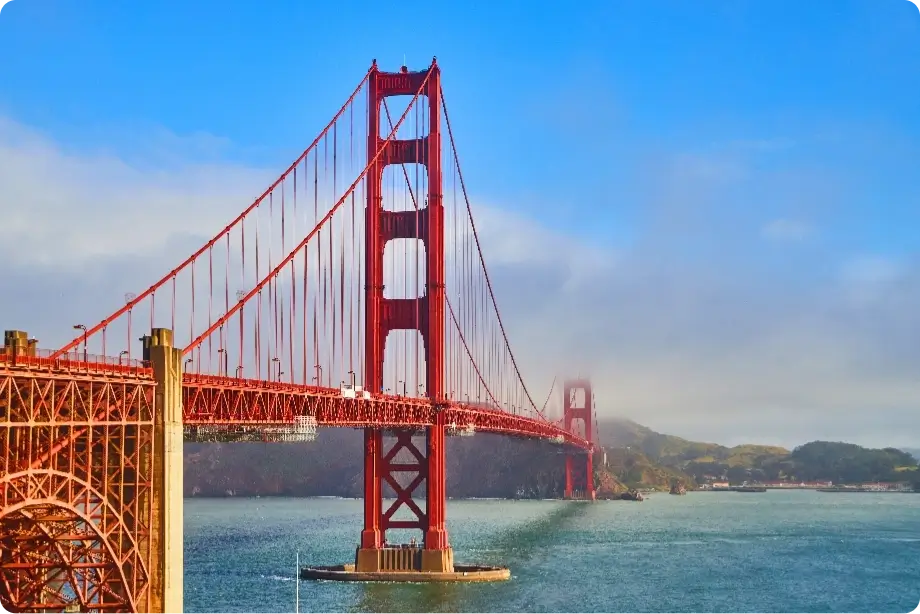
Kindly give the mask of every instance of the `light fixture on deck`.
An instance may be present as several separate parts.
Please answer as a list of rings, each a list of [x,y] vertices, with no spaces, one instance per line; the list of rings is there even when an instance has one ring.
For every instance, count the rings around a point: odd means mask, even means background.
[[[87,327],[82,324],[77,324],[72,327],[76,330],[83,330],[83,362],[88,362],[88,348],[87,350],[88,338]]]

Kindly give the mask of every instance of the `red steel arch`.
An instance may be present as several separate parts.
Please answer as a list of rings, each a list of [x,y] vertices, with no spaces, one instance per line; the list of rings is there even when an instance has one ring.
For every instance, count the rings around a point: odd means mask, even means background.
[[[15,491],[31,493],[22,502],[2,510],[0,517],[0,572],[7,603],[12,611],[62,608],[77,605],[83,610],[114,612],[138,611],[138,596],[144,601],[149,571],[139,551],[135,536],[128,530],[123,515],[111,507],[105,496],[73,476],[54,471],[30,471],[3,478],[4,485]],[[36,493],[58,492],[77,493],[72,502],[53,497],[35,498]],[[23,569],[33,574],[29,583],[23,583],[18,575]],[[80,511],[74,501],[81,502],[85,512]]]

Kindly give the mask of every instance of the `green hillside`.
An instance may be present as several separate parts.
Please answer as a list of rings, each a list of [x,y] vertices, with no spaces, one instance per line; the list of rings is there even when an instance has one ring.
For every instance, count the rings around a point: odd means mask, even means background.
[[[630,448],[621,447],[617,448],[605,448],[607,456],[607,470],[616,480],[629,488],[654,488],[663,490],[668,488],[672,480],[677,480],[689,487],[695,486],[695,480],[683,471],[652,461],[641,450]]]
[[[707,475],[720,476],[727,474],[733,477],[746,479],[748,470],[785,458],[791,453],[784,448],[749,444],[729,447],[713,443],[696,442],[671,435],[661,434],[627,419],[612,419],[598,423],[599,438],[602,445],[621,447],[642,452],[651,462],[688,475],[697,481],[705,481]]]
[[[848,443],[815,441],[796,448],[785,461],[785,467],[799,479],[807,481],[826,479],[838,482],[904,481],[918,479],[916,460],[909,454],[895,448],[871,449]]]
[[[894,482],[903,481],[920,483],[920,471],[917,467],[916,457],[895,448],[871,449],[848,443],[814,441],[790,451],[780,447],[749,444],[730,447],[712,443],[695,442],[671,435],[661,434],[627,419],[609,419],[598,424],[599,438],[602,445],[620,448],[634,454],[641,453],[650,465],[659,467],[655,471],[669,470],[684,475],[698,483],[718,479],[726,479],[732,482],[788,480],[799,481],[832,481],[836,483],[851,483],[877,481]]]

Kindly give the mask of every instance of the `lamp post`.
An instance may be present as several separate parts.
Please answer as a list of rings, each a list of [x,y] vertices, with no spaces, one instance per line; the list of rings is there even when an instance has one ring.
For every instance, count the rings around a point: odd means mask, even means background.
[[[219,357],[218,355],[219,362],[218,369],[219,371],[218,375],[227,375],[228,367],[228,359],[227,352],[225,348],[220,348],[217,350]],[[223,371],[223,373],[220,372]]]
[[[243,365],[239,365],[236,369],[236,376],[238,379],[242,378]]]
[[[119,353],[119,364],[121,367],[123,358],[129,354],[128,350],[124,350]]]
[[[317,381],[317,386],[322,386],[321,380],[322,378],[322,369],[321,365],[317,364],[313,366],[316,370],[317,374],[314,379]]]
[[[81,330],[83,331],[83,362],[88,362],[88,358],[87,343],[88,342],[87,335],[87,327],[82,324],[78,324],[73,326],[74,329]]]
[[[353,390],[355,389],[356,383],[355,377],[355,373],[353,370],[349,370],[348,373],[351,377],[351,385]]]

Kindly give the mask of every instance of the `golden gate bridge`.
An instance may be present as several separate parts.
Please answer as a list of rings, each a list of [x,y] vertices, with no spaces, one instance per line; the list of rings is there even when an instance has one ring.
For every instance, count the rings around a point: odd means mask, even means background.
[[[358,428],[364,431],[364,523],[357,540],[355,572],[452,574],[456,569],[446,527],[445,436],[486,432],[552,441],[565,449],[565,497],[594,499],[592,393],[588,380],[565,382],[563,416],[554,420],[524,382],[496,301],[460,164],[436,60],[424,71],[381,72],[375,63],[314,141],[266,191],[203,246],[143,292],[126,295],[124,304],[95,325],[74,324],[75,338],[56,350],[44,350],[23,331],[6,331],[0,361],[0,604],[11,611],[182,611],[182,440],[251,439],[286,441],[312,438],[316,426]],[[399,530],[421,531],[421,540],[412,557],[394,556],[387,534]],[[384,499],[385,486],[396,498]]]

